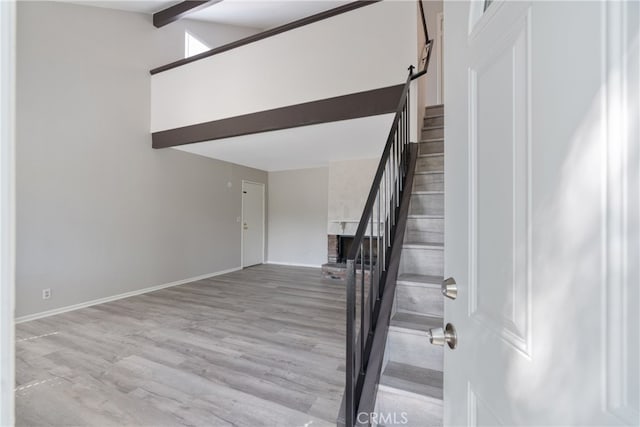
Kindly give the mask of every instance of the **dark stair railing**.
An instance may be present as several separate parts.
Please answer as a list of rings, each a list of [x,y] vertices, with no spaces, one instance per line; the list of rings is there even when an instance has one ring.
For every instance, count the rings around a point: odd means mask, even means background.
[[[414,66],[409,66],[409,71],[383,152],[350,250],[347,256],[346,359],[346,387],[338,423],[347,427],[370,425],[369,414],[373,413],[380,376],[400,260],[400,255],[409,206],[409,202],[417,154],[417,144],[410,144],[411,127],[409,102],[411,81],[427,73],[433,42],[429,39],[423,6],[420,0],[419,5],[426,42],[422,70],[414,73]]]

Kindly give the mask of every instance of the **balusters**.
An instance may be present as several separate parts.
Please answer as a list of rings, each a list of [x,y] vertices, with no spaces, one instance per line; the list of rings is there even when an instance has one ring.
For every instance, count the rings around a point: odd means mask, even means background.
[[[369,363],[369,354],[377,323],[375,316],[384,293],[384,286],[387,279],[392,242],[399,220],[400,194],[407,190],[406,178],[409,162],[409,151],[411,135],[410,118],[410,83],[413,75],[410,67],[410,74],[405,85],[404,100],[399,103],[381,160],[359,225],[354,244],[347,257],[347,340],[345,414],[345,426],[353,427],[357,421],[356,416]]]
[[[373,284],[374,277],[373,270],[373,235],[374,217],[373,212],[370,215],[369,252],[369,280],[370,284],[369,289],[370,313],[373,313],[374,309],[374,304],[376,299],[373,297],[374,293]]]

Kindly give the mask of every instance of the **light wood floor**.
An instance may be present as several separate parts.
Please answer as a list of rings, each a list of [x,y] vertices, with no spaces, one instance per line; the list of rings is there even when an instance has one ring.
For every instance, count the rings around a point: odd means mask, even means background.
[[[221,276],[17,325],[16,336],[16,412],[18,426],[47,425],[108,426],[116,425],[157,426],[191,425],[200,426],[334,426],[344,385],[344,286],[338,282],[323,280],[318,269],[264,265]]]

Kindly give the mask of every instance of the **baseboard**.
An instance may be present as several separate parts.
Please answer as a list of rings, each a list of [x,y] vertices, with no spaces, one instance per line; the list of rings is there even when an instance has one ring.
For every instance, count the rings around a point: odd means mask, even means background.
[[[321,265],[311,264],[293,263],[285,262],[281,262],[267,261],[266,264],[276,265],[289,266],[303,267],[314,268],[321,268]]]
[[[163,284],[145,288],[112,296],[93,300],[81,303],[63,307],[29,315],[18,317],[14,320],[16,324],[38,319],[76,310],[121,299],[155,291],[188,283],[213,277],[241,270],[241,266],[234,268],[212,273],[198,276]]]

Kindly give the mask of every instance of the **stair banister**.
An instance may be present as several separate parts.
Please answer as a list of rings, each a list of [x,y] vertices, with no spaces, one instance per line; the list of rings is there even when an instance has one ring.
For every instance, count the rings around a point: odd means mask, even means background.
[[[410,68],[375,176],[351,247],[347,256],[346,341],[346,379],[344,399],[338,424],[350,427],[358,425],[371,425],[367,415],[374,409],[375,395],[380,376],[382,360],[399,263],[399,253],[408,211],[408,192],[404,188],[410,188],[417,154],[417,149],[410,147],[410,112],[409,103],[411,82],[427,73],[433,42],[429,39],[423,5],[419,3],[426,43],[423,69],[415,73],[413,64]],[[369,239],[369,265],[366,265],[365,250],[365,238]],[[375,259],[372,252],[374,237],[376,241],[377,255]]]

